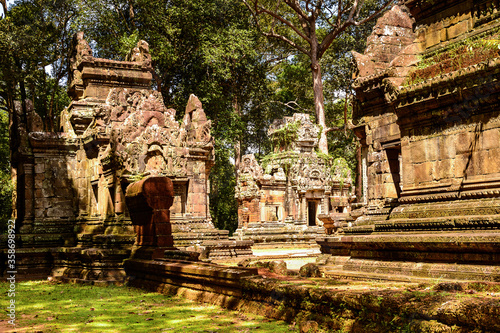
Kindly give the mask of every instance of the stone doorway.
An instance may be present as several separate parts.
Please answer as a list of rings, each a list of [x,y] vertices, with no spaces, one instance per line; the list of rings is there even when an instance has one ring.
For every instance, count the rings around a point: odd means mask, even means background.
[[[187,211],[186,209],[187,203],[188,191],[189,185],[189,181],[186,179],[173,179],[174,195],[174,199],[173,204],[171,210],[172,215],[178,217],[184,217]]]
[[[401,178],[402,180],[401,173],[402,168],[401,165],[401,145],[396,145],[386,149],[386,153],[393,182],[397,198],[400,198],[401,194]]]
[[[318,202],[316,201],[308,201],[308,226],[316,226],[316,222],[317,210]]]

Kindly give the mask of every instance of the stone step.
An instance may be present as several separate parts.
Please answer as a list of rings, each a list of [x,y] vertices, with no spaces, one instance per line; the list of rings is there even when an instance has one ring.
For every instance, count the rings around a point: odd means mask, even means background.
[[[441,281],[445,280],[456,281],[481,281],[500,282],[500,267],[496,266],[461,264],[433,263],[389,261],[380,261],[357,259],[350,259],[344,264],[322,265],[321,269],[327,277],[359,279],[368,279],[398,281],[408,282],[431,281]]]

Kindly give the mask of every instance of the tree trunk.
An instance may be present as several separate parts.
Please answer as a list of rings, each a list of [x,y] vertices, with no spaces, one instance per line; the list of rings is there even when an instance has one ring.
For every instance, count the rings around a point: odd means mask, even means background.
[[[241,147],[240,136],[238,135],[239,136],[235,139],[234,148],[234,153],[235,173],[235,179],[237,183],[238,177],[238,173],[240,165],[241,159]],[[241,111],[237,96],[235,94],[233,101],[233,108],[235,113],[240,117],[241,117]]]
[[[318,146],[319,150],[323,153],[328,154],[327,132],[326,131],[327,129],[325,121],[324,100],[322,78],[321,70],[318,59],[311,59],[311,63],[313,79],[313,85],[314,99],[316,119],[317,125],[321,126],[321,133]]]
[[[1,6],[2,4],[3,12],[3,17],[4,19],[7,15],[7,5],[6,0],[0,0]]]

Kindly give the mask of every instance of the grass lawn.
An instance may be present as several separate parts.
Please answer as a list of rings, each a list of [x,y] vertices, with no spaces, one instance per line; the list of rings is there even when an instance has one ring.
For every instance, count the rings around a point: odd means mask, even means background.
[[[186,299],[147,292],[135,288],[111,286],[105,287],[56,283],[45,281],[31,281],[17,283],[15,299],[16,309],[16,327],[8,323],[7,309],[10,299],[8,295],[8,284],[2,280],[0,284],[0,303],[2,310],[0,321],[0,332],[114,332],[264,332],[297,332],[298,329],[282,321],[274,321],[261,316],[226,310],[220,307],[196,303]]]

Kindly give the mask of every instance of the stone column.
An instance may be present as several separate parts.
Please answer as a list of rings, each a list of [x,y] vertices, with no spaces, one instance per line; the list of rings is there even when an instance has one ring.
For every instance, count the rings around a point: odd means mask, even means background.
[[[124,213],[125,209],[125,202],[124,204],[125,199],[121,188],[119,187],[121,186],[117,186],[115,189],[115,212],[116,214],[120,214]]]
[[[28,233],[32,231],[34,218],[34,205],[35,201],[34,192],[34,165],[32,161],[24,163],[23,167],[24,181],[24,214],[21,229],[22,232]]]
[[[28,163],[24,165],[25,181],[25,219],[33,220],[34,215],[34,167],[33,163]]]
[[[306,197],[305,193],[302,193],[301,208],[300,206],[301,216],[301,220],[306,221],[307,224],[307,204]]]
[[[366,148],[362,150],[361,170],[362,178],[362,202],[366,205],[368,202],[368,168],[367,157],[368,149]]]
[[[261,202],[259,203],[260,213],[260,222],[264,222],[266,219],[265,209],[265,205]]]
[[[205,175],[206,182],[205,186],[206,190],[206,203],[205,207],[206,211],[206,219],[208,220],[212,220],[210,210],[210,183],[209,172],[206,172]]]
[[[328,214],[328,209],[326,203],[325,196],[326,198],[326,193],[321,197],[320,210],[317,215],[324,214]]]

